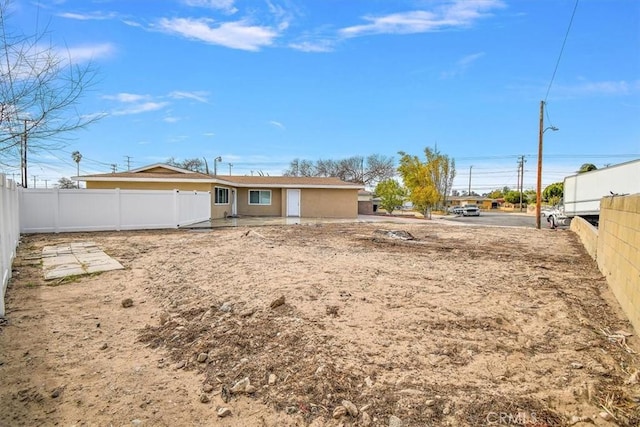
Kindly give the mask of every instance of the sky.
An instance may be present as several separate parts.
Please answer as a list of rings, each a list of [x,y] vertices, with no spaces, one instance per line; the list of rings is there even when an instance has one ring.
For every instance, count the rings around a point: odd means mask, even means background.
[[[82,175],[134,169],[170,159],[206,158],[211,171],[216,157],[223,158],[217,166],[219,173],[280,175],[294,158],[313,160],[380,154],[398,159],[400,151],[424,158],[424,147],[435,147],[456,161],[457,174],[453,188],[483,193],[502,186],[517,187],[519,156],[525,156],[524,189],[536,189],[540,103],[545,100],[542,169],[543,187],[574,173],[585,162],[601,167],[640,158],[640,1],[634,0],[187,0],[13,0],[6,24],[29,34],[43,30],[62,55],[80,65],[91,64],[97,71],[96,83],[84,93],[77,108],[79,114],[102,117],[88,127],[68,134],[63,148],[29,155],[29,186],[52,187],[59,178],[77,175],[71,152],[78,150],[83,156],[79,166]],[[19,166],[4,165],[4,172],[20,181]]]

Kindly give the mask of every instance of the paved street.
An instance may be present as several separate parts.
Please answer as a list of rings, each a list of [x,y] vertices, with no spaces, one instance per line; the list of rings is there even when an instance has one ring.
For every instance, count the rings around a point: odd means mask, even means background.
[[[536,227],[535,216],[517,213],[491,212],[482,211],[479,217],[468,217],[449,215],[441,218],[447,221],[458,222],[472,224],[476,224],[498,226],[508,226],[531,227]],[[548,226],[546,219],[542,218],[541,227],[547,228]]]

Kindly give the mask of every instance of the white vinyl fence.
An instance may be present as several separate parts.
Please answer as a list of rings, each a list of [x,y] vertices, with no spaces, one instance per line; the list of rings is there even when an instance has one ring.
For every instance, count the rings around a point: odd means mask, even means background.
[[[175,190],[65,189],[23,189],[19,190],[20,212],[20,233],[33,233],[122,230],[175,228],[186,225],[209,220],[211,216],[211,192],[181,191]]]
[[[5,311],[4,298],[7,285],[11,276],[12,266],[12,262],[15,256],[19,238],[19,220],[18,189],[14,181],[8,180],[4,174],[0,174],[0,272],[1,276],[0,309],[0,316],[5,316]]]

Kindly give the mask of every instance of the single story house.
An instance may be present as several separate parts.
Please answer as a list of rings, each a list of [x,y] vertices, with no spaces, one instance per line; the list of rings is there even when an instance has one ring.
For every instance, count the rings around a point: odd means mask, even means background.
[[[447,196],[447,208],[457,206],[473,205],[477,205],[480,209],[487,210],[500,208],[501,204],[500,200],[479,196]]]
[[[206,191],[211,193],[211,219],[235,216],[303,217],[314,218],[358,218],[358,191],[362,189],[362,185],[346,182],[334,177],[243,176],[227,175],[210,175],[159,163],[124,172],[90,175],[74,177],[76,181],[85,181],[87,189],[128,189],[198,191]]]

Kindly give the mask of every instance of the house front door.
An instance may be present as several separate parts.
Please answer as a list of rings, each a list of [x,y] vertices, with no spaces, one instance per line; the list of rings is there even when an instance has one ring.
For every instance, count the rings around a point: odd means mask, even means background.
[[[286,217],[300,217],[300,197],[301,189],[287,189],[287,202]]]

